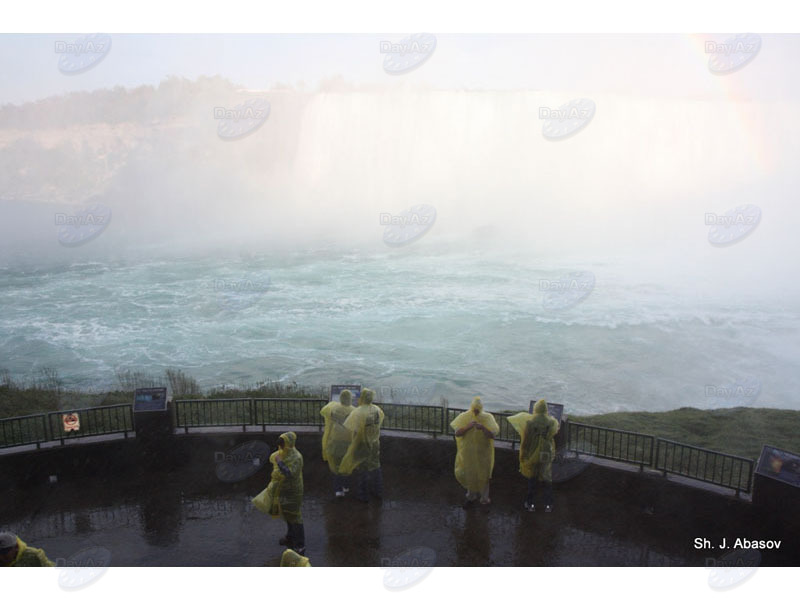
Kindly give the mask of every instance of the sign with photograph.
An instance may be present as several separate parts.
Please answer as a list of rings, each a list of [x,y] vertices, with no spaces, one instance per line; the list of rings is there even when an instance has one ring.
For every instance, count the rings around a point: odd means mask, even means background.
[[[330,390],[330,401],[338,401],[341,393],[346,389],[351,391],[353,397],[352,402],[352,406],[357,406],[361,394],[362,386],[359,384],[344,384],[342,385],[331,385]]]
[[[796,487],[800,488],[800,455],[799,455],[770,446],[764,445],[756,469],[756,473],[770,478],[775,479]]]
[[[69,413],[62,415],[63,428],[65,432],[76,431],[80,431],[80,422],[78,413]]]

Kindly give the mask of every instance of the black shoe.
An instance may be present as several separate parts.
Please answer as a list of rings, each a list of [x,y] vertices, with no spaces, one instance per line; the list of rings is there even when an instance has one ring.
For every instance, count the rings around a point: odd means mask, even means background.
[[[528,511],[529,512],[535,512],[535,505],[532,503],[527,502],[529,501],[525,501],[524,504],[524,509]]]

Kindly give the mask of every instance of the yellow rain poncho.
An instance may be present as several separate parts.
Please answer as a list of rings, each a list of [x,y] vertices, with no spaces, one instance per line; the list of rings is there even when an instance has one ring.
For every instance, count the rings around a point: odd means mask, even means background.
[[[491,477],[494,464],[494,440],[477,427],[473,427],[463,435],[456,437],[457,452],[455,462],[455,476],[458,482],[470,492],[480,492],[485,488]],[[499,427],[492,415],[483,411],[482,403],[479,397],[475,397],[471,404],[470,409],[457,416],[450,425],[453,430],[457,431],[473,422],[477,423],[494,435],[499,432]]]
[[[344,424],[349,415],[353,412],[354,408],[351,404],[353,396],[349,390],[345,390],[341,393],[339,402],[330,402],[323,407],[320,412],[324,419],[325,425],[322,441],[322,459],[327,462],[331,471],[335,474],[339,474],[339,466],[349,447],[352,437],[352,433]]]
[[[346,419],[344,425],[351,433],[351,441],[347,451],[340,464],[339,473],[343,475],[349,475],[355,470],[373,471],[380,468],[380,431],[384,418],[384,414],[380,407],[373,405],[374,391],[365,387],[359,399],[359,405]]]
[[[303,498],[303,459],[301,453],[295,448],[296,436],[295,432],[288,432],[280,435],[284,442],[284,447],[271,454],[269,459],[273,467],[270,483],[261,493],[252,500],[257,509],[276,518],[282,518],[289,523],[302,523],[301,507]],[[284,473],[277,462],[279,458],[288,470],[288,474]]]
[[[286,549],[283,553],[281,558],[280,567],[311,567],[310,560],[306,557],[302,556],[291,549]]]
[[[17,537],[17,548],[16,557],[6,566],[19,567],[52,567],[56,565],[46,557],[44,550],[27,546],[26,543]]]
[[[537,477],[541,481],[552,481],[552,463],[555,453],[555,445],[554,438],[559,429],[559,422],[554,418],[548,415],[547,406],[544,399],[539,399],[534,406],[533,414],[524,412],[508,417],[508,421],[519,434],[521,439],[519,452],[520,472],[527,478]]]

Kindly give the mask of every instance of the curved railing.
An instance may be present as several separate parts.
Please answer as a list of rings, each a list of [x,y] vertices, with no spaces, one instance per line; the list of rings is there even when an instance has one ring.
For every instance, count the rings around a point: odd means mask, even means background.
[[[570,451],[649,468],[733,489],[737,494],[751,491],[755,461],[746,458],[693,446],[644,434],[567,421],[566,448]],[[264,432],[268,426],[315,426],[321,429],[324,423],[319,411],[328,400],[322,398],[302,399],[278,398],[235,398],[231,399],[192,399],[175,401],[176,426],[188,433],[191,428],[230,427],[260,427]],[[0,420],[0,449],[35,444],[38,449],[44,443],[58,441],[63,445],[69,439],[117,433],[125,435],[134,431],[134,417],[131,404],[123,404],[59,411]],[[453,435],[450,424],[455,417],[466,409],[430,405],[378,403],[385,415],[383,429],[434,435]],[[495,439],[516,444],[521,440],[502,412],[494,415],[501,429]],[[76,416],[78,427],[70,429],[70,423]]]
[[[63,445],[65,440],[100,435],[120,433],[126,435],[134,430],[132,404],[117,405],[65,410],[0,420],[0,448],[4,448],[35,444],[39,449],[42,443],[58,441]]]
[[[640,469],[646,466],[652,466],[656,437],[628,431],[602,427],[574,422],[567,422],[567,448],[576,452],[613,460],[639,465]]]

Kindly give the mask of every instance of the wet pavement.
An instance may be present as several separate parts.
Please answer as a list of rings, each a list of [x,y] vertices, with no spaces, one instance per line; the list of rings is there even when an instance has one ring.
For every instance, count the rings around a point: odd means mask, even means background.
[[[636,467],[559,456],[554,464],[555,508],[553,513],[523,511],[526,482],[518,472],[516,452],[507,444],[498,443],[490,505],[463,509],[464,491],[453,478],[454,441],[388,434],[382,441],[385,499],[364,504],[351,497],[334,499],[330,472],[319,456],[319,433],[304,432],[305,494],[303,507],[307,553],[314,566],[398,566],[412,564],[424,566],[702,566],[724,554],[721,550],[694,550],[695,538],[783,539],[781,550],[757,552],[760,565],[800,565],[800,528],[793,509],[766,511],[711,486],[683,485],[655,473],[640,473]],[[244,448],[270,451],[278,432],[181,435],[160,448],[147,449],[134,439],[10,454],[4,458],[2,480],[6,488],[0,496],[0,527],[13,530],[30,545],[43,548],[53,561],[108,550],[113,566],[277,566],[283,548],[277,542],[287,532],[284,522],[259,513],[249,501],[268,483],[269,469],[262,467],[219,467],[217,455]],[[57,482],[47,484],[50,472],[59,474]]]
[[[654,518],[645,511],[633,515],[630,507],[605,502],[601,515],[586,506],[586,496],[578,489],[557,489],[554,513],[521,511],[525,480],[494,481],[491,506],[462,509],[463,492],[450,473],[384,466],[385,500],[364,505],[353,498],[335,499],[330,491],[329,473],[325,465],[316,461],[305,466],[306,495],[303,507],[308,555],[315,566],[378,566],[391,564],[404,553],[422,548],[439,566],[516,565],[692,565],[691,553],[667,553],[659,549],[660,532],[648,532],[647,521]],[[255,511],[249,500],[264,487],[269,473],[264,469],[244,481],[230,484],[188,473],[162,473],[147,470],[99,479],[86,478],[7,491],[2,498],[3,523],[32,545],[44,548],[52,560],[69,557],[85,548],[100,547],[110,550],[114,566],[244,566],[277,565],[282,548],[277,541],[285,532],[284,523]]]

